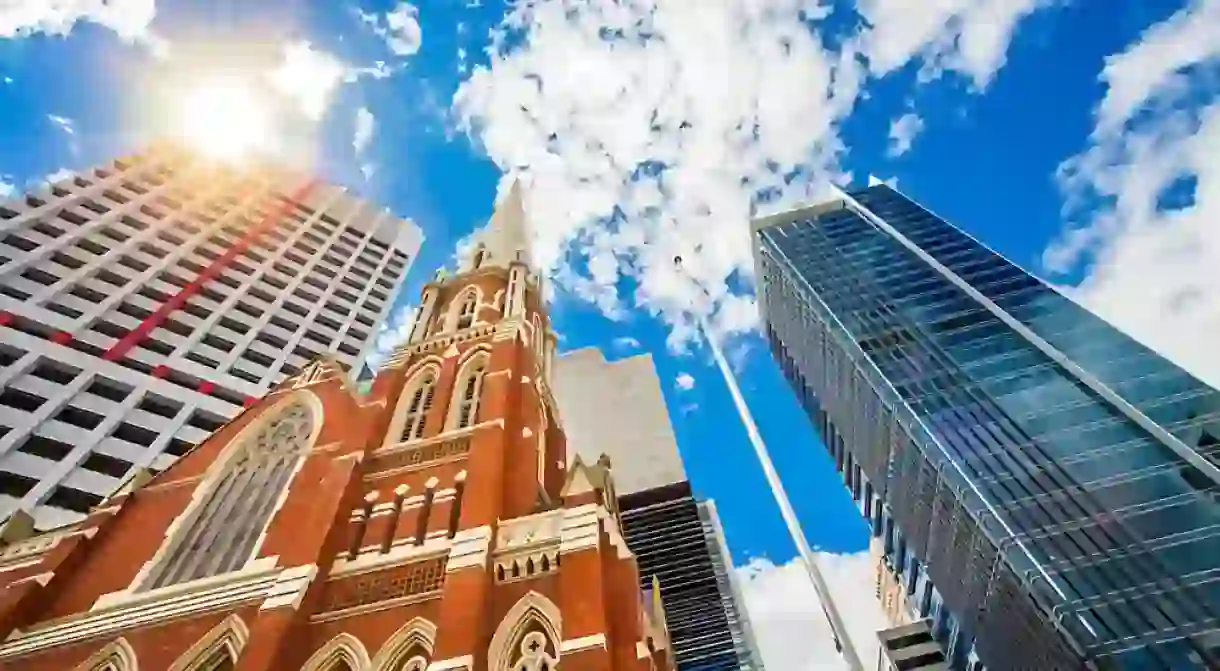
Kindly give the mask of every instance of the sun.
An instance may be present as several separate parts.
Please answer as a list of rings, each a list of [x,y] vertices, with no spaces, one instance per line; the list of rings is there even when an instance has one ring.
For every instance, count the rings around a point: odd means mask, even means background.
[[[234,76],[213,76],[191,85],[178,100],[177,122],[179,139],[204,154],[220,160],[236,160],[267,149],[272,135],[271,112],[268,102],[259,92],[254,81]]]

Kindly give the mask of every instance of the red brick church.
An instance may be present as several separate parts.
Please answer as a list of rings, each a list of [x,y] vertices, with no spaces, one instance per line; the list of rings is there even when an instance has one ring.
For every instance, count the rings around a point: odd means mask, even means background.
[[[639,593],[636,561],[623,540],[609,461],[567,464],[564,432],[549,382],[555,343],[541,299],[541,280],[527,254],[520,194],[514,187],[459,274],[427,284],[409,339],[382,368],[369,390],[361,394],[334,363],[318,361],[238,416],[161,474],[139,473],[77,524],[32,536],[29,518],[18,512],[0,531],[0,670],[43,671],[558,671],[649,671],[673,669],[659,597]]]

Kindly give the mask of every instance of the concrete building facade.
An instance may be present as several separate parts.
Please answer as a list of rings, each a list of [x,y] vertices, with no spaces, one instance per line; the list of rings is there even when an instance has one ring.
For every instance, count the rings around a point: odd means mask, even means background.
[[[19,509],[31,513],[40,529],[77,521],[137,468],[160,471],[251,402],[323,354],[351,368],[366,357],[423,239],[418,228],[340,188],[280,167],[250,164],[239,169],[215,163],[166,144],[80,173],[36,193],[0,203],[0,516]]]
[[[367,393],[359,394],[340,364],[325,357],[278,385],[167,470],[151,478],[142,469],[81,522],[30,536],[30,516],[17,513],[0,532],[0,671],[132,670],[487,671],[654,671],[672,669],[664,612],[657,594],[641,594],[635,557],[624,541],[610,460],[566,462],[565,430],[550,383],[555,343],[524,245],[519,196],[515,190],[493,217],[491,233],[456,276],[427,284],[408,341],[382,366]]]

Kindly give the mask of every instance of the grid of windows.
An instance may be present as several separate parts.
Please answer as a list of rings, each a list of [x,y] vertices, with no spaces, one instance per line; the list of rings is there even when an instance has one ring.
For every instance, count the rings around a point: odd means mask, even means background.
[[[36,481],[27,489],[20,478],[0,491],[0,515],[19,507],[33,511],[41,527],[71,520],[92,496],[106,496],[133,465],[159,470],[254,398],[324,354],[358,370],[398,291],[421,240],[418,229],[338,187],[313,183],[272,166],[254,166],[240,172],[198,160],[174,147],[162,146],[136,157],[120,159],[49,186],[45,191],[0,203],[0,423],[0,471]]]
[[[659,584],[677,670],[708,670],[759,671],[763,668],[753,644],[753,638],[739,595],[735,592],[714,508],[694,498],[689,483],[681,482],[625,495],[619,498],[624,538],[638,560],[640,585],[647,594],[653,587],[655,579]]]
[[[1181,456],[1184,450],[1220,464],[1220,394],[890,188],[882,185],[854,195],[861,208],[845,204],[761,228],[756,238],[763,307],[773,348],[865,515],[923,617],[929,615],[956,668],[964,667],[973,646],[981,658],[1037,668],[1076,667],[1078,658],[1104,659],[1118,668],[1208,668],[1218,660],[1203,637],[1220,624],[1220,488],[1207,472]],[[1033,341],[1042,339],[1130,405],[1124,408]],[[994,304],[989,306],[950,280],[955,274]],[[1170,433],[1161,437],[1138,421],[1140,413]],[[1034,334],[1032,338],[1000,317],[1007,312]],[[918,255],[901,237],[937,261],[947,272]]]

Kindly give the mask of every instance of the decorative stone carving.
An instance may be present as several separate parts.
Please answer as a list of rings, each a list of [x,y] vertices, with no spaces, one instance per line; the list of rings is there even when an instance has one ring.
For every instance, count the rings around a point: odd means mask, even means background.
[[[393,469],[421,466],[446,459],[460,457],[469,453],[470,447],[470,435],[463,435],[455,438],[431,442],[383,455],[375,455],[367,470],[371,473]]]
[[[382,571],[332,581],[328,583],[325,604],[325,611],[338,611],[388,600],[424,594],[440,590],[443,586],[445,573],[445,558],[436,558],[405,565]]]
[[[497,535],[496,552],[503,552],[526,548],[537,545],[557,542],[560,538],[562,519],[562,511],[556,510],[515,519],[501,521]]]
[[[548,653],[546,635],[539,631],[532,631],[525,635],[522,640],[519,649],[520,658],[513,667],[513,671],[557,671],[557,660]]]

